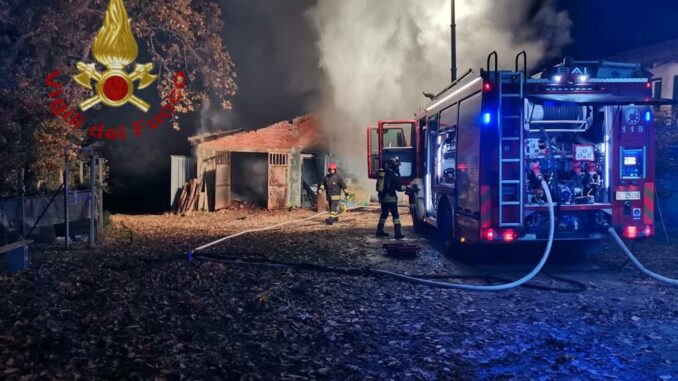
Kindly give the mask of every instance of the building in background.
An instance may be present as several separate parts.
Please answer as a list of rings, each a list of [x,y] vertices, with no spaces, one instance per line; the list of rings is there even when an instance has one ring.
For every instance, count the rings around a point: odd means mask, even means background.
[[[653,98],[660,98],[678,100],[678,39],[640,48],[619,53],[609,59],[613,61],[632,62],[640,63],[648,71],[653,75]],[[661,109],[665,112],[670,112],[672,106],[663,106]]]
[[[315,201],[315,186],[322,179],[330,147],[330,140],[322,130],[316,117],[312,115],[305,115],[289,121],[283,121],[260,129],[244,131],[231,131],[203,134],[188,138],[193,147],[197,178],[201,181],[201,193],[198,204],[198,210],[218,210],[226,208],[236,201],[252,203],[264,208],[273,209],[308,206]],[[172,189],[174,200],[178,197],[181,188]]]

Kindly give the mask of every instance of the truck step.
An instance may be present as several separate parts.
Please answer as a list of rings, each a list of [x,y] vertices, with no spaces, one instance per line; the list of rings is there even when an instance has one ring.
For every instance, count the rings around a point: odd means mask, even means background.
[[[519,206],[520,204],[520,202],[518,201],[500,201],[500,206]]]
[[[523,226],[519,223],[511,222],[500,222],[500,227],[518,227]]]

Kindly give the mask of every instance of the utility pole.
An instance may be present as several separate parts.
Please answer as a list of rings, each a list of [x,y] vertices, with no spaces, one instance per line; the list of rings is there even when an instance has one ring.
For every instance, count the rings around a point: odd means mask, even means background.
[[[22,239],[26,240],[25,224],[26,226],[25,199],[25,166],[20,169],[18,183],[19,190],[21,198],[21,235]]]
[[[69,247],[69,238],[70,234],[68,202],[69,191],[68,190],[68,168],[69,162],[68,158],[69,152],[68,148],[64,148],[64,170],[63,174],[64,190],[64,210],[65,232],[65,248],[68,249]]]
[[[96,243],[95,234],[96,203],[96,158],[94,150],[91,150],[90,155],[90,184],[89,207],[90,220],[89,237],[89,243],[90,247],[94,247]]]
[[[451,26],[450,24],[451,30],[451,84],[457,79],[456,50],[456,23],[455,18],[455,0],[451,0]]]

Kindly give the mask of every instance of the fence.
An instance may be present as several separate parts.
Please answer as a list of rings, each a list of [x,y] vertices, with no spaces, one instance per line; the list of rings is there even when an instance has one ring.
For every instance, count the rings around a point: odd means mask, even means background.
[[[37,228],[56,225],[65,223],[64,205],[64,200],[63,191],[54,198],[51,204],[48,204],[53,195],[26,196],[24,199],[24,206],[23,229],[27,234],[34,226]],[[22,218],[21,197],[0,198],[0,224],[6,231],[15,232],[21,235],[22,229]],[[90,218],[90,191],[70,191],[68,201],[69,221],[85,220]]]

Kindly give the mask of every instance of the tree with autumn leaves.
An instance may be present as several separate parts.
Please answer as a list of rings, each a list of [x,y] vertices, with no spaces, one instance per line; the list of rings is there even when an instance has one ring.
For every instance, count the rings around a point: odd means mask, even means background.
[[[27,176],[26,186],[34,186],[40,179],[58,186],[64,148],[81,146],[85,140],[85,132],[81,129],[74,129],[63,119],[54,118],[49,111],[48,91],[44,82],[46,76],[57,69],[63,74],[60,81],[64,86],[64,98],[71,107],[92,94],[69,79],[78,73],[77,62],[94,62],[91,52],[94,39],[102,24],[109,0],[8,0],[0,3],[0,63],[4,70],[0,72],[0,194],[16,191],[18,169],[25,168]],[[160,99],[167,99],[172,86],[175,73],[181,69],[188,77],[182,100],[175,108],[174,128],[179,129],[178,113],[188,113],[204,102],[217,102],[225,109],[231,109],[230,99],[236,92],[234,65],[221,37],[223,26],[220,6],[216,0],[161,0],[150,2],[139,0],[125,0],[124,4],[132,21],[132,30],[141,51],[152,59],[155,65],[153,73],[159,76],[155,85]]]

